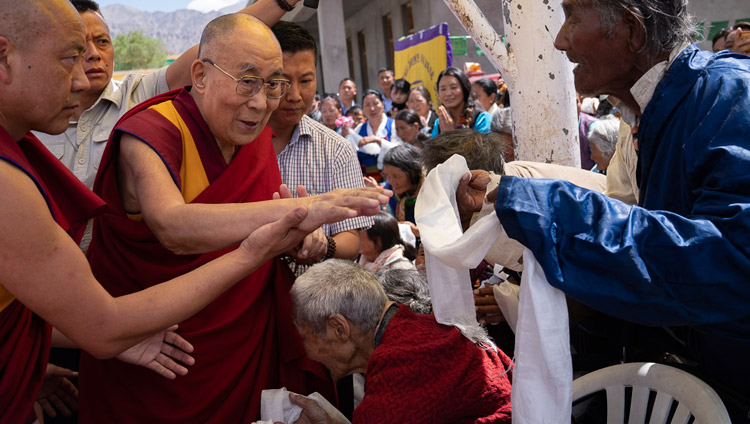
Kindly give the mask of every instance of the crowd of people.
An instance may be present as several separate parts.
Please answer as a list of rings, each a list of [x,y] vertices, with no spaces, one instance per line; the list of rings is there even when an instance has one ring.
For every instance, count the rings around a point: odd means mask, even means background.
[[[524,248],[531,249],[551,284],[569,296],[574,368],[578,373],[629,360],[669,361],[688,369],[716,388],[736,422],[747,422],[750,405],[745,357],[750,351],[750,175],[750,138],[750,23],[740,22],[713,37],[713,52],[701,51],[693,41],[694,27],[683,0],[561,0],[566,19],[553,43],[573,62],[579,114],[580,168],[516,160],[510,96],[503,79],[471,78],[453,66],[438,74],[433,92],[384,68],[378,72],[378,87],[359,94],[356,80],[343,78],[336,93],[317,93],[316,40],[304,27],[279,19],[300,0],[260,0],[236,13],[216,18],[203,29],[200,43],[157,71],[113,80],[114,50],[106,20],[93,0],[0,1],[0,151],[0,250],[0,422],[24,423],[72,414],[77,422],[252,422],[260,418],[262,390],[284,387],[303,396],[318,391],[357,423],[404,422],[453,422],[510,423],[513,334],[491,288],[499,282],[521,283]],[[463,229],[468,229],[489,201],[504,228],[501,236],[471,274],[477,315],[489,335],[477,343],[454,327],[438,324],[433,316],[416,208],[427,174],[455,154],[463,156],[472,172],[463,177],[454,197]],[[289,401],[302,408],[300,423],[336,422],[317,402],[292,394]]]

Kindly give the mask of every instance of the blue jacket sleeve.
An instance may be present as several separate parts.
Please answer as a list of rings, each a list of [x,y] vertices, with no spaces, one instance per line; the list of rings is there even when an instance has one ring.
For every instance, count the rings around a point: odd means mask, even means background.
[[[703,56],[693,52],[697,67],[686,59],[664,78],[642,117],[640,128],[641,207],[631,206],[565,182],[502,177],[495,211],[508,234],[532,250],[551,284],[592,307],[624,319],[650,325],[691,325],[723,336],[750,338],[750,136],[750,72],[747,61],[728,54]]]
[[[569,295],[594,308],[624,319],[648,325],[719,325],[726,334],[747,336],[750,310],[750,233],[750,205],[745,198],[741,204],[727,199],[720,217],[684,217],[667,211],[652,211],[629,205],[563,181],[507,177],[503,176],[500,183],[496,212],[508,235],[530,248],[541,265],[549,282]],[[749,176],[744,184],[750,184]]]
[[[432,128],[432,130],[431,137],[433,138],[439,135],[439,119],[440,118],[436,119]]]

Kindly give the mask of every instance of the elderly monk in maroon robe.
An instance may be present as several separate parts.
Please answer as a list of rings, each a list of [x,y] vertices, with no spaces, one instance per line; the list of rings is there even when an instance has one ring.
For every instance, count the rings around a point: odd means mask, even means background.
[[[269,28],[252,16],[237,14],[220,17],[205,26],[197,57],[192,66],[192,87],[173,91],[147,101],[126,114],[116,126],[103,157],[93,190],[109,203],[108,212],[95,222],[89,258],[95,273],[112,295],[126,295],[188,271],[231,250],[258,226],[277,219],[293,205],[309,205],[310,212],[299,228],[310,232],[320,225],[324,211],[314,206],[333,197],[358,203],[362,196],[378,193],[361,189],[337,191],[308,198],[271,200],[281,183],[267,120],[290,84],[283,76],[281,49]],[[194,345],[196,363],[187,376],[174,381],[155,378],[129,365],[82,356],[80,375],[80,423],[116,422],[203,423],[251,422],[259,416],[260,393],[263,389],[285,386],[291,390],[331,392],[330,380],[321,365],[308,360],[291,322],[289,290],[292,280],[287,268],[277,257],[265,264],[194,317],[180,324],[180,334]],[[107,379],[117,381],[117,385],[103,384]]]
[[[104,205],[50,154],[30,132],[62,133],[80,102],[80,95],[89,85],[81,63],[85,40],[83,24],[79,15],[67,0],[0,0],[0,142],[0,318],[0,423],[28,423],[45,373],[50,345],[65,347],[79,346],[99,358],[112,357],[136,344],[145,348],[134,353],[139,364],[164,371],[175,364],[164,355],[173,355],[174,343],[183,348],[187,346],[164,331],[175,323],[186,320],[238,281],[279,253],[297,245],[307,233],[297,227],[322,213],[331,215],[318,223],[350,217],[354,211],[342,206],[352,205],[359,209],[377,209],[379,193],[371,193],[370,199],[352,203],[352,199],[337,199],[322,205],[325,210],[309,214],[307,209],[279,202],[280,211],[290,211],[282,219],[258,229],[236,249],[186,275],[127,296],[114,298],[98,284],[77,244],[87,220]]]

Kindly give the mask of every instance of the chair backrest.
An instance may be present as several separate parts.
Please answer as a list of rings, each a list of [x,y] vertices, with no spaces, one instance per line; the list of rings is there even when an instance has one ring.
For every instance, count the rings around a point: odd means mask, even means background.
[[[592,372],[573,381],[573,398],[574,402],[594,393],[605,390],[607,401],[607,424],[624,423],[627,387],[633,389],[630,397],[629,424],[644,423],[650,417],[648,424],[687,424],[692,416],[695,424],[732,424],[723,403],[714,390],[700,379],[684,371],[666,365],[651,363],[629,363],[608,367]]]

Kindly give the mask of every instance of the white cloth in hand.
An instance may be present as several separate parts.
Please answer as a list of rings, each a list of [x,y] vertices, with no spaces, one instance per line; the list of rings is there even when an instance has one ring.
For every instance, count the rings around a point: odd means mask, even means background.
[[[572,366],[570,356],[567,307],[564,294],[548,284],[540,265],[529,250],[525,249],[523,255],[525,268],[522,278],[516,334],[516,363],[513,373],[512,402],[514,423],[539,423],[558,424],[569,423],[572,399]],[[435,315],[438,322],[459,327],[465,335],[477,324],[468,269],[477,266],[503,231],[495,213],[482,217],[464,234],[461,229],[455,195],[460,179],[469,170],[463,157],[455,155],[431,171],[424,182],[415,207],[415,214],[425,252],[428,279]]]
[[[289,391],[285,388],[263,390],[261,398],[261,421],[254,424],[272,424],[276,422],[282,422],[287,424],[291,424],[298,420],[302,412],[302,408],[292,403],[289,399]],[[350,424],[350,421],[321,395],[315,392],[306,397],[315,401],[331,418],[340,423],[346,424]]]

